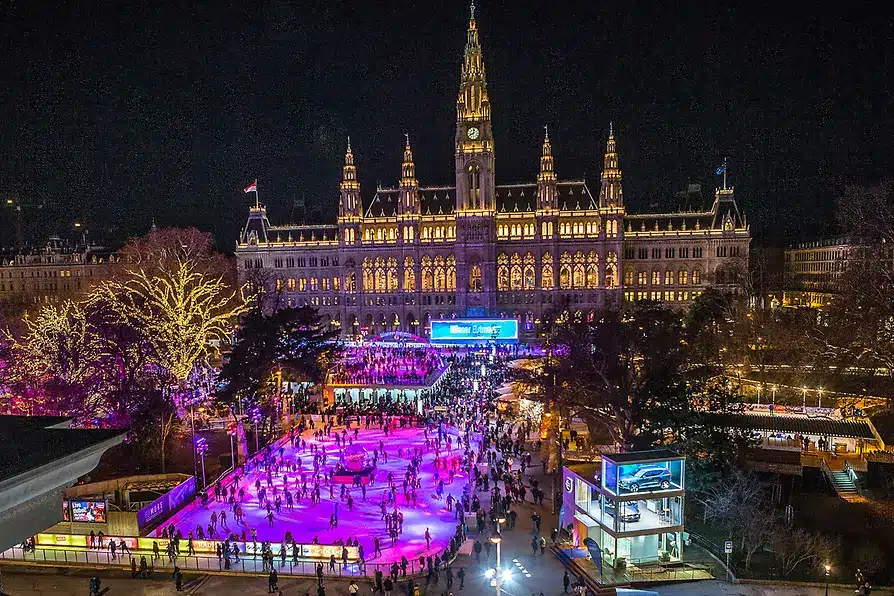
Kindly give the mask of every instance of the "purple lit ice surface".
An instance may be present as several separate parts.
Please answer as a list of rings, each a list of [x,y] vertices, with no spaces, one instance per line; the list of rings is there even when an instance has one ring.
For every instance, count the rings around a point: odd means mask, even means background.
[[[339,501],[339,528],[329,529],[329,519],[334,510],[334,501],[329,498],[328,486],[321,483],[321,502],[313,507],[306,497],[289,512],[283,499],[281,513],[275,514],[274,527],[269,526],[265,510],[259,509],[255,481],[259,478],[266,487],[266,478],[261,470],[253,470],[243,477],[240,486],[246,490],[246,501],[242,503],[245,526],[235,523],[229,503],[215,501],[212,493],[206,510],[198,499],[161,526],[166,527],[172,523],[186,534],[200,524],[206,531],[212,511],[227,512],[227,529],[238,536],[244,527],[250,540],[251,528],[255,528],[259,539],[279,543],[288,529],[297,543],[309,543],[317,536],[321,544],[332,544],[338,539],[359,538],[369,563],[389,563],[400,560],[402,555],[411,560],[422,555],[441,553],[456,529],[454,511],[446,511],[446,495],[460,497],[466,480],[466,472],[458,471],[452,484],[448,484],[448,474],[442,470],[440,477],[445,481],[444,499],[437,501],[434,478],[434,450],[425,451],[420,472],[423,487],[417,491],[418,503],[416,507],[406,504],[402,489],[403,478],[408,462],[408,449],[424,447],[424,434],[421,428],[394,429],[386,439],[382,430],[375,427],[365,430],[361,425],[359,437],[353,444],[365,448],[370,458],[383,440],[389,459],[386,464],[379,457],[374,486],[368,487],[366,503],[359,488],[351,488],[355,510],[349,511],[347,505],[339,500],[340,484],[334,486],[335,501]],[[404,514],[403,532],[393,548],[381,516],[379,504],[387,487],[387,474],[393,472],[397,489],[398,510]],[[292,449],[287,440],[283,445],[286,459],[300,458],[310,486],[313,469],[312,451]],[[343,447],[336,447],[334,437],[322,441],[327,453],[327,469],[340,461]],[[373,539],[377,535],[384,555],[373,559]],[[289,473],[289,489],[294,493],[296,482],[300,484],[300,474]],[[441,451],[441,457],[462,456],[454,436],[452,454]],[[431,550],[426,550],[424,533],[428,527],[432,537]],[[282,472],[274,476],[274,483],[282,491]],[[232,474],[224,478],[223,484],[227,488],[233,481]],[[312,444],[311,431],[306,431],[302,437]],[[215,540],[225,538],[218,525]],[[404,458],[397,458],[397,448],[403,449]]]

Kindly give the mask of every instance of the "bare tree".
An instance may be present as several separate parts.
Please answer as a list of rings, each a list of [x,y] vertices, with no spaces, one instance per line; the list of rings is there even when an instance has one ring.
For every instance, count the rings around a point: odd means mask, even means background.
[[[770,542],[782,575],[788,577],[792,575],[800,565],[810,562],[818,566],[828,560],[834,549],[834,545],[832,541],[823,535],[811,533],[803,529],[790,527],[784,524],[776,526]]]

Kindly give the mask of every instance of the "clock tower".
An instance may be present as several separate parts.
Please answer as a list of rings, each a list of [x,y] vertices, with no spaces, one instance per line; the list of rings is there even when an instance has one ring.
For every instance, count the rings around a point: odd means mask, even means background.
[[[461,82],[457,102],[456,146],[455,151],[456,183],[456,211],[458,216],[492,214],[496,208],[494,196],[494,147],[491,123],[491,110],[486,88],[485,71],[475,16],[475,7],[473,2],[471,12],[461,74]]]

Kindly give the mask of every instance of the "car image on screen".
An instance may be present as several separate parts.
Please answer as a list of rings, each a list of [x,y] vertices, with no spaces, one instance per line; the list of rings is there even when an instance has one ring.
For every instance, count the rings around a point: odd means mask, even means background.
[[[657,489],[666,490],[670,488],[672,476],[670,470],[663,467],[643,467],[636,470],[635,474],[622,476],[619,482],[619,487],[632,492],[638,492],[645,489]]]

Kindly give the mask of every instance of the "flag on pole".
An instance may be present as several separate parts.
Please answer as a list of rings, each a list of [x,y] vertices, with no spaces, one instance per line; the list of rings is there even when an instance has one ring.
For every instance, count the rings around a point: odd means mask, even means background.
[[[247,193],[253,192],[257,193],[257,179],[250,184],[246,187],[244,188],[244,192]]]
[[[726,164],[724,161],[724,164],[723,164],[716,169],[715,174],[716,175],[721,175],[725,173],[726,171]],[[248,192],[248,191],[249,190],[245,191]]]

